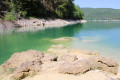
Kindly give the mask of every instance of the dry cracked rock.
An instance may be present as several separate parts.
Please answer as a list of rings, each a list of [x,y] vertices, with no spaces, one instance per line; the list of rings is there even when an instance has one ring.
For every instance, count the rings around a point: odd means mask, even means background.
[[[34,61],[26,62],[21,65],[19,65],[21,66],[17,68],[13,74],[11,78],[13,80],[20,80],[30,75],[36,74],[36,73],[41,71],[42,67],[41,66],[42,62],[40,60],[36,60]]]
[[[97,57],[92,57],[88,59],[84,60],[79,60],[72,62],[66,62],[61,65],[60,66],[58,70],[61,74],[62,73],[67,74],[65,73],[70,74],[81,74],[91,70],[99,70],[106,71],[110,73],[112,73],[116,75],[118,71],[118,65],[119,67],[118,63],[117,63],[114,61],[112,59],[99,56]]]
[[[36,59],[40,59],[44,57],[44,54],[42,52],[34,50],[29,50],[27,51],[26,51],[15,53],[11,56],[11,58],[2,65],[2,67],[6,67],[11,68],[18,67],[22,64],[26,62],[28,62]]]

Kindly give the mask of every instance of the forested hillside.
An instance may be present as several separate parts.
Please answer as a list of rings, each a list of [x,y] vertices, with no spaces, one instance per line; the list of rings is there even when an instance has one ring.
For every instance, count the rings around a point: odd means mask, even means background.
[[[120,10],[118,9],[104,8],[80,8],[83,10],[84,14],[84,19],[89,20],[120,20]]]
[[[77,6],[72,2],[75,0],[0,0],[0,18],[2,18],[6,20],[14,20],[22,17],[23,18],[27,18],[33,16],[31,17],[44,18],[54,18],[69,19],[83,19],[83,15],[84,15],[82,11],[81,11],[79,6]]]

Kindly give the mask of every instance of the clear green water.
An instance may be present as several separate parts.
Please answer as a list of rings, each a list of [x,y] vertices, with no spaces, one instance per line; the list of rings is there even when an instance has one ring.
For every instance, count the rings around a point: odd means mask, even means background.
[[[63,37],[77,37],[78,39],[79,40],[74,40],[68,45],[74,48],[86,49],[91,50],[96,50],[100,52],[100,56],[101,55],[105,56],[110,57],[120,62],[120,22],[88,22],[84,24],[79,24],[71,25],[60,28],[53,28],[39,31],[31,32],[20,32],[4,33],[0,34],[0,64],[1,64],[7,60],[12,54],[16,52],[25,51],[31,49],[40,50],[38,51],[43,51],[47,50],[50,46],[58,43],[54,43],[50,41],[53,39]]]

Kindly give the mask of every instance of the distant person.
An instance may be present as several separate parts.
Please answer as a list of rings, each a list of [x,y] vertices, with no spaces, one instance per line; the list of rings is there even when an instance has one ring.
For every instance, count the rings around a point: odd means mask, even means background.
[[[18,19],[21,19],[21,15],[22,15],[21,11],[20,11],[17,16]]]

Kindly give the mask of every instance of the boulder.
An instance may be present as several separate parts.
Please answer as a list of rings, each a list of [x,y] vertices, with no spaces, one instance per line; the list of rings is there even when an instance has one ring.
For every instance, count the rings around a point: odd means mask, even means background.
[[[82,60],[78,60],[73,62],[66,62],[61,65],[60,66],[58,70],[60,73],[74,74],[78,74],[85,73],[88,71],[93,70],[99,70],[106,71],[110,73],[112,73],[116,75],[118,71],[118,65],[119,67],[118,63],[117,63],[114,61],[112,59],[99,56],[98,57],[96,56],[97,57],[92,57],[88,59],[84,60],[86,59]]]
[[[41,65],[42,64],[40,60],[36,60],[34,61],[26,62],[21,65],[19,65],[21,66],[17,68],[14,72],[11,78],[11,79],[16,80],[20,80],[30,75],[32,75],[36,74],[36,73],[41,71],[42,68]]]
[[[118,68],[119,64],[111,59],[112,58],[101,57],[103,56],[99,56],[95,57],[92,57],[88,59],[89,63],[92,64],[91,70],[92,68],[93,70],[97,69],[109,72],[115,74],[117,74],[118,70]]]
[[[22,64],[26,62],[31,61],[36,59],[40,59],[44,57],[44,54],[42,52],[34,50],[29,50],[27,51],[26,51],[15,53],[11,56],[11,58],[2,65],[2,67],[6,67],[11,68],[18,67]]]

